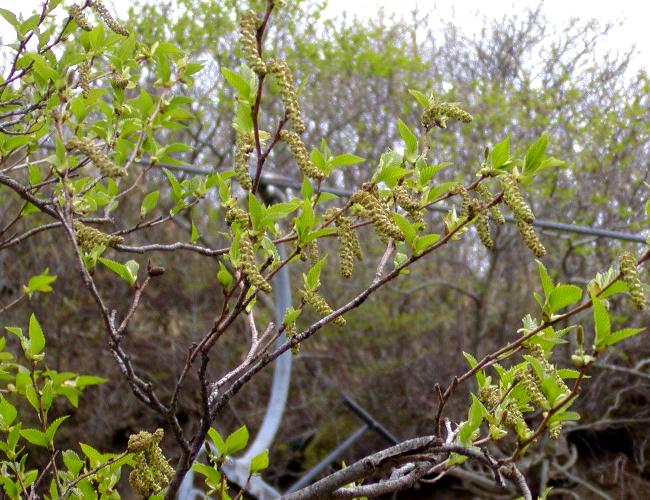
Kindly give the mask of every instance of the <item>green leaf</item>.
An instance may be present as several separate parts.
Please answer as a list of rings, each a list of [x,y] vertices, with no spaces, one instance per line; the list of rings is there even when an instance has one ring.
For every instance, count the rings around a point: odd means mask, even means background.
[[[28,331],[30,343],[30,353],[33,357],[39,355],[45,346],[45,337],[42,330],[40,324],[33,313],[32,313],[29,320],[29,331]]]
[[[551,313],[555,312],[577,302],[582,298],[583,292],[581,288],[575,285],[565,284],[561,284],[554,288],[548,298]]]
[[[37,429],[20,429],[20,435],[25,439],[32,444],[43,447],[48,448],[49,441],[45,433]]]
[[[411,224],[405,217],[398,213],[392,211],[391,215],[393,219],[396,224],[404,234],[407,243],[413,247],[417,232],[417,227],[415,224]]]
[[[155,208],[158,202],[160,193],[158,190],[152,192],[147,194],[144,198],[142,202],[140,212],[140,216],[143,217],[148,213]]]
[[[97,450],[91,446],[87,444],[80,442],[79,445],[81,449],[84,454],[90,461],[91,467],[96,467],[104,461],[103,455]]]
[[[628,291],[628,287],[626,283],[622,280],[618,280],[611,285],[603,292],[599,296],[600,298],[605,299],[612,296],[623,292]]]
[[[526,175],[530,175],[538,169],[545,154],[548,142],[548,135],[544,132],[538,139],[529,146],[524,159],[523,174]]]
[[[0,396],[0,429],[6,432],[17,417],[17,411],[15,407],[4,397]]]
[[[51,292],[52,290],[51,283],[57,280],[57,276],[49,275],[49,269],[45,269],[40,275],[32,276],[29,280],[27,285],[25,291],[31,299],[32,294],[37,292],[44,293]]]
[[[259,472],[269,467],[269,454],[268,450],[265,450],[260,453],[254,457],[252,459],[250,463],[249,470],[250,474],[254,474]]]
[[[211,440],[217,449],[220,455],[224,455],[226,453],[227,449],[226,445],[223,439],[217,430],[211,427],[208,431],[208,435]]]
[[[221,72],[224,77],[229,84],[236,89],[240,97],[244,100],[248,100],[250,96],[251,91],[251,87],[247,81],[243,77],[231,70],[225,67],[221,67]]]
[[[248,196],[249,212],[253,229],[257,230],[261,229],[262,221],[264,217],[265,213],[265,208],[263,204],[259,201],[253,193],[249,193]]]
[[[60,425],[69,417],[67,414],[56,419],[47,429],[45,433],[48,443],[52,443],[55,435]]]
[[[325,263],[327,257],[325,256],[312,266],[308,272],[304,277],[305,287],[310,290],[314,290],[320,286],[320,275],[323,267]]]
[[[413,172],[412,170],[404,168],[397,166],[387,165],[380,170],[374,177],[373,181],[377,183],[381,182],[385,182],[389,187],[393,187],[396,182]]]
[[[412,131],[401,119],[398,122],[398,126],[399,132],[401,136],[405,143],[405,150],[406,156],[409,161],[414,161],[417,155],[418,143],[416,135]]]
[[[193,220],[191,220],[191,227],[190,242],[194,243],[195,242],[201,238],[200,234]]]
[[[99,257],[98,259],[101,263],[123,279],[127,282],[132,286],[134,285],[137,279],[137,272],[139,265],[134,261],[129,261],[125,264],[120,263],[106,258]],[[135,268],[135,274],[133,271]]]
[[[228,436],[225,442],[226,452],[227,456],[243,449],[247,445],[249,437],[249,434],[246,426],[242,426]]]
[[[83,460],[72,450],[66,450],[62,452],[63,463],[66,467],[72,474],[76,476],[81,470],[84,464],[84,460]]]
[[[191,469],[196,472],[206,477],[206,484],[211,488],[215,488],[220,484],[221,480],[221,476],[220,472],[213,467],[208,465],[197,462],[192,465]]]
[[[226,290],[228,290],[233,282],[233,278],[231,274],[222,262],[220,262],[219,265],[220,268],[217,274],[217,278],[222,287]]]
[[[605,346],[610,346],[615,344],[627,338],[638,334],[646,330],[643,328],[627,328],[625,329],[619,330],[612,333],[605,341]]]
[[[425,107],[427,106],[429,102],[429,98],[428,98],[422,93],[416,90],[412,89],[408,89],[408,91],[417,101],[421,106]]]
[[[429,235],[420,236],[416,237],[414,248],[414,252],[416,256],[421,254],[432,246],[439,241],[441,236],[438,234],[427,234]]]
[[[350,166],[363,162],[365,159],[353,154],[346,153],[338,155],[331,159],[328,164],[331,169],[336,168]]]
[[[35,53],[28,53],[24,56],[32,60],[33,64],[34,70],[39,76],[46,80],[56,80],[59,76],[57,72],[50,65],[42,55]]]
[[[536,264],[537,264],[540,276],[540,280],[543,288],[546,299],[548,299],[555,286],[552,281],[545,266],[541,261],[536,259]]]
[[[609,314],[602,300],[592,295],[593,310],[595,329],[595,338],[594,342],[597,350],[602,351],[606,344],[607,340],[610,335],[611,330]]]
[[[504,140],[494,145],[490,152],[488,156],[488,165],[494,169],[498,169],[505,165],[509,161],[510,157],[510,138],[507,136]]]

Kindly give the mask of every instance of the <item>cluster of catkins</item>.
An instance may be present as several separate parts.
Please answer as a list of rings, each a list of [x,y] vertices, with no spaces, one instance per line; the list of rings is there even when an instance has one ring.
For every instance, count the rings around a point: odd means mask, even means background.
[[[524,199],[518,186],[517,179],[511,174],[505,174],[499,177],[503,191],[503,200],[510,209],[516,219],[517,226],[522,237],[527,246],[539,258],[546,256],[546,250],[534,230],[532,224],[535,218],[531,208]]]
[[[129,36],[129,31],[115,20],[108,11],[106,7],[99,1],[91,1],[88,4],[102,19],[108,28],[116,34],[127,37]],[[74,4],[69,7],[68,11],[71,18],[75,20],[80,29],[87,31],[91,31],[93,27],[92,26],[87,19],[81,7],[76,4]]]
[[[229,226],[236,223],[243,229],[249,226],[249,217],[248,213],[244,210],[236,206],[232,206],[226,210],[225,219],[226,222]]]
[[[316,290],[300,290],[300,293],[305,303],[309,305],[322,316],[326,316],[334,312],[332,308],[322,296]],[[344,327],[346,323],[345,319],[341,316],[337,316],[333,321],[334,324],[340,327]]]
[[[272,60],[268,62],[268,71],[276,75],[279,85],[287,117],[293,131],[300,135],[306,131],[306,126],[302,118],[298,101],[294,82],[291,70],[285,61],[279,60]]]
[[[354,230],[351,218],[343,215],[337,215],[340,209],[334,208],[330,208],[325,214],[325,219],[330,220],[334,219],[335,224],[337,228],[337,233],[339,245],[339,262],[341,275],[345,278],[350,278],[352,274],[355,259],[362,260],[362,256],[361,247],[355,230]]]
[[[409,217],[413,222],[422,223],[424,222],[423,217],[423,210],[421,206],[420,201],[411,194],[406,186],[401,184],[394,187],[392,192],[394,200],[401,208],[405,210]]]
[[[500,426],[501,422],[515,430],[518,436],[523,439],[527,438],[532,432],[525,420],[521,411],[518,406],[516,401],[512,399],[508,400],[506,404],[502,405],[505,396],[504,391],[498,385],[490,384],[482,387],[479,392],[479,398],[490,412],[494,412],[496,417],[495,421],[489,423],[490,436],[495,440],[505,437],[506,433]]]
[[[461,185],[454,186],[451,190],[451,194],[462,196],[462,206],[460,215],[474,221],[480,240],[485,247],[489,249],[494,248],[494,242],[491,237],[488,219],[486,215],[486,204],[492,201],[492,196],[488,188],[478,183],[475,189],[481,197],[481,200],[471,197],[465,187]],[[502,215],[497,207],[494,206],[490,208],[490,213],[494,222],[501,224],[505,222]]]
[[[239,241],[240,245],[240,253],[242,269],[243,272],[250,284],[263,291],[269,293],[272,291],[272,287],[262,275],[257,266],[255,258],[254,244],[248,232],[242,233]]]
[[[402,232],[392,219],[390,208],[374,189],[372,192],[365,190],[358,190],[351,196],[350,201],[354,204],[359,204],[364,210],[362,214],[364,216],[370,218],[378,234],[385,239],[391,238],[398,241],[403,241],[405,238]]]
[[[86,225],[76,219],[73,223],[75,232],[77,243],[83,252],[87,253],[91,253],[93,249],[99,246],[112,247],[123,242],[124,238],[120,236],[107,234],[93,227]]]
[[[163,429],[158,429],[153,433],[143,431],[130,436],[128,442],[128,451],[134,454],[134,468],[129,477],[129,481],[132,487],[141,495],[146,498],[159,492],[163,489],[167,487],[174,473],[173,469],[160,449],[159,444],[163,437]]]
[[[473,120],[472,116],[455,104],[440,101],[434,97],[431,97],[421,116],[421,122],[425,129],[429,129],[434,127],[446,128],[446,121],[449,119],[456,120],[467,124]]]
[[[126,175],[126,171],[122,166],[118,166],[89,139],[85,138],[71,137],[66,144],[66,149],[71,150],[76,150],[87,156],[100,171],[103,176],[107,177],[114,178]]]
[[[285,333],[288,339],[291,339],[297,335],[298,331],[297,326],[295,321],[291,321],[285,324]],[[298,354],[300,350],[300,344],[296,344],[291,347],[292,354]],[[290,311],[287,309],[287,313]]]
[[[646,300],[642,282],[641,282],[638,271],[636,260],[632,254],[625,252],[619,257],[620,265],[620,269],[624,280],[628,287],[633,304],[640,310],[646,309]]]
[[[250,155],[254,148],[254,138],[249,134],[237,134],[236,143],[235,163],[234,168],[235,176],[242,188],[248,191],[252,188],[252,181],[249,172],[248,165]]]

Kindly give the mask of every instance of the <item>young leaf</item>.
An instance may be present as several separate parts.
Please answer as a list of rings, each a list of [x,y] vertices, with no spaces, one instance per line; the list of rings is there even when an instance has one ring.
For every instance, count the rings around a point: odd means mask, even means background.
[[[133,286],[137,279],[137,267],[133,266],[133,264],[138,264],[134,261],[130,261],[126,264],[122,264],[118,262],[105,258],[100,257],[98,259],[101,263],[128,283]],[[135,267],[135,273],[132,272]],[[132,262],[131,266],[127,265]]]
[[[628,328],[620,330],[614,332],[606,339],[605,344],[607,346],[613,345],[627,338],[638,334],[644,331],[646,328]]]
[[[405,150],[406,156],[409,161],[414,161],[417,155],[417,137],[405,123],[400,119],[398,122],[398,128],[401,136],[405,143]]]
[[[49,275],[49,269],[45,269],[42,274],[34,276],[29,279],[28,283],[25,288],[25,293],[31,298],[32,294],[37,292],[44,293],[51,292],[52,290],[51,283],[57,280],[57,276]]]
[[[147,194],[144,198],[142,202],[140,212],[140,216],[143,217],[148,213],[155,208],[158,202],[160,192],[157,190]]]
[[[555,286],[552,281],[545,266],[541,261],[536,259],[536,264],[537,264],[540,276],[540,279],[545,296],[547,300]]]
[[[251,90],[249,83],[241,76],[233,71],[225,67],[221,67],[221,72],[229,84],[236,89],[241,99],[246,100],[249,98]]]
[[[265,469],[269,466],[269,454],[268,450],[264,450],[253,458],[250,463],[249,470],[250,474],[254,474],[259,472]]]
[[[592,295],[594,321],[595,327],[595,337],[594,342],[597,350],[602,351],[606,344],[607,340],[610,335],[611,330],[609,314],[602,300]]]
[[[32,313],[29,320],[29,329],[28,333],[30,342],[30,352],[31,356],[35,356],[39,355],[45,346],[45,338],[40,324],[33,313]]]
[[[243,449],[247,445],[249,437],[249,434],[246,426],[242,426],[228,436],[225,442],[226,452],[227,456]]]
[[[526,153],[524,161],[523,172],[524,175],[529,175],[535,172],[539,167],[546,151],[548,140],[548,135],[544,132],[537,140],[530,145]]]
[[[365,159],[353,154],[345,153],[344,154],[338,155],[331,159],[329,163],[329,168],[336,168],[350,166],[363,162]]]
[[[208,431],[208,435],[211,440],[217,449],[220,456],[225,454],[227,449],[225,443],[223,439],[216,429],[210,428]]]
[[[548,298],[551,313],[555,312],[577,302],[582,298],[583,292],[581,288],[575,285],[565,284],[561,284],[554,288]]]
[[[326,259],[326,256],[325,256],[312,266],[308,272],[304,277],[305,287],[310,290],[314,290],[320,286],[320,275]]]

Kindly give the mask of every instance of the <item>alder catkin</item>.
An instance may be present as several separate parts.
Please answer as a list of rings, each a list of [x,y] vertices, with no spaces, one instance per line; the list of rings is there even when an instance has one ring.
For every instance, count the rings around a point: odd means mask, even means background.
[[[516,218],[521,219],[529,224],[533,224],[535,217],[533,211],[524,199],[519,189],[517,181],[512,174],[506,174],[499,177],[503,191],[503,199],[513,213]]]
[[[109,247],[113,247],[124,242],[124,238],[122,236],[110,235],[90,226],[83,224],[80,220],[76,220],[72,223],[75,230],[76,239],[79,246],[85,253],[91,253],[94,248],[100,246]]]
[[[255,259],[254,245],[248,233],[242,233],[240,240],[240,253],[242,270],[250,284],[263,291],[269,293],[273,290],[271,286],[262,275],[257,267]]]
[[[488,204],[492,202],[493,196],[488,187],[481,183],[479,183],[475,188],[475,190],[480,196],[484,203]],[[499,206],[494,205],[489,208],[491,218],[495,223],[500,224],[505,224],[505,219],[498,207]]]
[[[304,301],[323,317],[335,312],[321,295],[315,291],[300,290],[300,293]],[[344,327],[346,324],[345,320],[341,315],[333,319],[334,324],[340,327]]]
[[[256,13],[250,9],[242,13],[240,20],[240,41],[243,54],[249,65],[257,75],[265,75],[267,71],[267,66],[261,58],[258,52],[256,34],[260,21]]]
[[[280,133],[280,139],[288,143],[291,149],[294,158],[301,172],[306,176],[312,179],[321,180],[325,178],[325,174],[312,163],[302,140],[296,132],[292,130],[282,130]]]
[[[85,31],[92,31],[92,26],[87,19],[80,6],[76,4],[73,4],[69,7],[68,12],[71,18],[75,21],[79,28]]]
[[[541,258],[546,255],[546,250],[543,244],[542,244],[534,230],[533,226],[520,218],[516,218],[516,223],[523,240],[530,250],[534,253],[536,257]]]
[[[92,162],[100,171],[103,176],[107,177],[114,178],[126,175],[126,170],[122,167],[117,165],[93,143],[90,139],[85,138],[71,137],[66,144],[66,149],[79,151],[88,157]]]
[[[365,190],[359,190],[353,194],[350,200],[353,203],[357,203],[367,210],[367,216],[371,219],[376,230],[380,235],[386,238],[391,238],[400,241],[405,239],[404,235],[400,229],[391,218],[391,212],[389,208],[383,200]]]
[[[252,187],[252,182],[249,171],[249,159],[250,155],[254,149],[254,140],[252,136],[248,134],[237,134],[236,141],[235,163],[234,167],[235,177],[244,190],[249,191]]]
[[[292,73],[286,62],[281,60],[269,60],[267,67],[269,72],[275,74],[277,77],[287,117],[292,128],[297,134],[301,134],[305,132],[306,126],[301,114]]]
[[[159,444],[163,437],[163,429],[157,429],[153,434],[148,432],[143,431],[129,437],[128,444],[128,452],[135,454],[134,459],[133,471],[129,474],[129,482],[134,489],[145,498],[156,494],[168,486],[170,481],[174,474],[174,470],[167,460],[160,448]]]
[[[456,120],[465,123],[470,123],[473,119],[471,115],[465,111],[461,109],[458,105],[437,100],[435,97],[431,97],[422,115],[421,120],[423,126],[428,129],[434,126],[442,128],[446,128],[446,121],[449,119]]]
[[[89,6],[101,17],[108,28],[115,33],[122,36],[127,37],[130,35],[129,31],[115,20],[104,5],[98,1],[90,1]]]
[[[646,306],[646,300],[643,285],[640,279],[637,267],[637,263],[635,258],[631,253],[625,252],[619,256],[621,274],[623,274],[623,281],[627,284],[632,302],[638,310],[643,310]]]

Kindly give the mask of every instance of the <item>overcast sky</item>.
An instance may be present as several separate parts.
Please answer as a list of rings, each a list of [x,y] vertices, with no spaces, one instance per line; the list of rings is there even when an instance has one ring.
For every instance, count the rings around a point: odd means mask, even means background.
[[[648,23],[650,19],[650,2],[645,0],[544,0],[544,13],[554,23],[563,26],[570,17],[595,18],[604,23],[610,21],[621,20],[623,24],[611,33],[607,45],[612,49],[625,49],[635,44],[638,52],[634,60],[634,66],[650,67],[650,35],[648,31]],[[335,16],[346,10],[360,16],[372,16],[377,10],[378,6],[383,6],[387,11],[406,15],[416,7],[423,9],[434,9],[441,18],[453,20],[470,30],[478,30],[482,23],[482,17],[501,18],[504,14],[521,11],[526,7],[535,7],[539,0],[457,0],[443,1],[421,0],[329,0],[328,14]],[[22,0],[18,2],[11,0],[0,0],[0,7],[15,9],[19,9],[23,12],[29,12],[40,4],[42,0]],[[127,0],[112,0],[105,3],[114,5],[116,12],[125,11],[131,2]],[[0,18],[0,34],[9,26]],[[71,0],[66,0],[65,4],[70,4]]]

